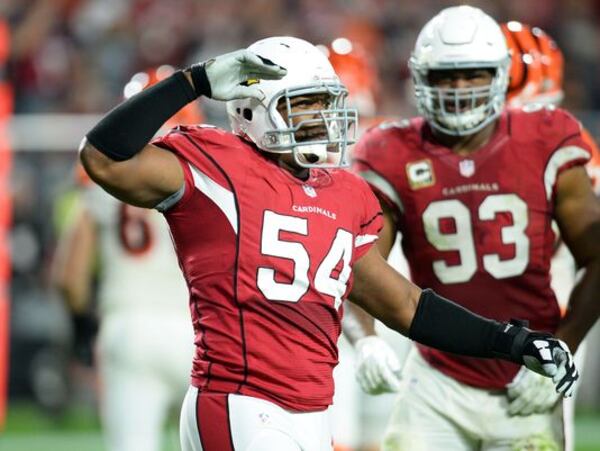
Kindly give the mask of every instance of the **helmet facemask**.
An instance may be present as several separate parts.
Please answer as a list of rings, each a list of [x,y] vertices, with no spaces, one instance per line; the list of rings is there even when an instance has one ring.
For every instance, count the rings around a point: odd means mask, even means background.
[[[348,155],[348,146],[356,142],[357,111],[346,107],[348,91],[340,82],[322,82],[316,85],[287,88],[273,97],[267,107],[269,118],[273,125],[272,129],[266,131],[260,144],[264,150],[276,153],[292,153],[297,164],[303,167],[345,167],[349,166]],[[300,96],[312,104],[322,103],[318,109],[297,108],[295,104]]]
[[[428,70],[419,69],[413,60],[409,63],[413,76],[413,80],[415,87],[415,96],[419,113],[425,117],[432,127],[446,134],[456,136],[463,136],[475,133],[482,129],[499,116],[504,105],[506,88],[508,81],[508,67],[509,61],[508,59],[494,68],[479,67],[483,69],[489,69],[495,72],[489,85],[457,88],[441,87],[435,87],[429,81]],[[463,68],[456,68],[456,70],[463,70]],[[446,70],[454,70],[453,67]]]

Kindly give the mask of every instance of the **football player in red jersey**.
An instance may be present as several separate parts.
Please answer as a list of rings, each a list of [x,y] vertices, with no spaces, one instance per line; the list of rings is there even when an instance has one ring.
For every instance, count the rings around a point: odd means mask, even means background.
[[[343,299],[347,297],[393,328],[417,341],[449,351],[480,357],[499,357],[525,365],[554,379],[560,392],[569,397],[578,376],[567,346],[550,334],[532,331],[517,322],[499,322],[478,316],[427,289],[421,290],[387,265],[374,245],[383,222],[378,201],[364,181],[349,172],[335,169],[345,163],[349,131],[357,117],[345,105],[346,92],[325,56],[308,42],[287,36],[260,40],[248,48],[223,55],[179,72],[114,108],[89,132],[82,143],[81,160],[91,178],[121,200],[139,206],[160,209],[167,218],[182,271],[190,290],[190,309],[196,334],[191,386],[182,407],[181,436],[183,450],[330,450],[331,446],[327,409],[333,395],[332,370],[336,363]],[[154,133],[168,117],[201,95],[226,101],[234,133],[211,127],[180,127],[150,144]]]
[[[419,285],[431,286],[475,312],[501,320],[515,316],[527,320],[533,327],[555,333],[576,349],[599,315],[597,294],[600,290],[600,206],[583,167],[590,157],[590,149],[581,136],[581,125],[561,109],[536,108],[504,110],[510,58],[502,31],[495,21],[479,9],[468,6],[446,8],[425,25],[418,38],[409,64],[413,75],[417,104],[422,117],[370,130],[354,148],[355,167],[378,193],[384,209],[384,227],[377,245],[386,256],[399,229],[403,234],[402,247],[410,267],[412,279]],[[437,350],[420,343],[405,364],[405,381],[385,436],[383,449],[442,449],[465,450],[492,449],[558,449],[562,447],[561,420],[550,415],[535,414],[524,417],[509,417],[506,387],[520,370],[517,364],[496,360],[478,360]],[[550,224],[553,217],[579,265],[587,269],[571,300],[572,307],[563,319],[551,288],[549,271],[555,236]],[[367,359],[357,371],[370,374],[372,380],[386,381],[378,376],[380,363]]]

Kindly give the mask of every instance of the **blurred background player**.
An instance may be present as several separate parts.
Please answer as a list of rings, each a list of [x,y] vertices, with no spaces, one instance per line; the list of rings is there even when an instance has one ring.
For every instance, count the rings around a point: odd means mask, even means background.
[[[100,383],[101,418],[107,447],[110,451],[157,451],[162,448],[164,425],[172,409],[179,409],[189,383],[191,358],[193,354],[193,333],[186,300],[188,292],[177,261],[166,222],[157,211],[138,208],[118,201],[89,180],[80,167],[82,186],[74,221],[59,241],[56,274],[56,282],[71,310],[79,316],[89,308],[96,264],[98,260],[98,307],[100,327],[95,354]],[[124,89],[124,97],[128,98],[172,74],[174,70],[168,65],[135,74]],[[196,102],[188,105],[165,125],[169,128],[175,124],[196,124],[203,121]]]
[[[511,64],[507,100],[508,107],[533,107],[537,106],[558,107],[564,98],[563,86],[564,66],[564,58],[562,52],[553,39],[540,28],[514,21],[500,24],[511,54]],[[508,410],[510,415],[527,415],[547,412],[553,409],[559,400],[553,387],[549,386],[543,379],[521,370],[509,385],[508,395],[511,399]],[[552,287],[563,315],[567,312],[569,299],[577,278],[577,266],[574,258],[560,238],[555,220],[552,225],[557,235],[555,248],[550,270]],[[600,181],[597,177],[600,166],[600,152],[589,132],[583,128],[582,135],[592,151],[592,158],[587,166],[596,193],[600,194]],[[563,411],[565,426],[565,450],[570,451],[574,446],[573,432],[575,408],[575,397],[563,401]],[[578,368],[582,371],[585,355],[585,342],[576,353]]]
[[[508,84],[510,58],[504,36],[495,20],[476,8],[464,6],[445,9],[426,24],[418,37],[410,63],[421,118],[413,119],[395,127],[372,128],[355,147],[355,166],[381,197],[387,223],[378,243],[384,255],[388,255],[398,227],[403,233],[403,247],[415,282],[430,284],[482,314],[500,318],[517,317],[529,320],[532,326],[555,332],[576,348],[599,314],[596,306],[600,271],[600,250],[596,232],[600,222],[600,206],[582,166],[592,155],[580,132],[580,125],[564,111],[540,107],[523,110],[502,109]],[[520,368],[495,361],[476,362],[419,345],[409,358],[405,370],[405,385],[398,399],[384,441],[384,450],[467,449],[558,449],[563,447],[562,417],[548,412],[510,418],[506,389]],[[572,299],[573,304],[563,320],[550,285],[549,256],[553,250],[554,234],[550,227],[550,217],[556,218],[567,243],[586,272]],[[359,362],[359,373],[376,371],[376,360]]]
[[[350,343],[345,334],[341,334],[338,342],[339,352],[339,362],[334,371],[335,387],[334,401],[332,409],[334,443],[336,451],[357,450],[377,450],[388,419],[392,411],[395,394],[387,392],[374,396],[363,391],[356,380],[356,350]],[[358,110],[360,118],[358,136],[362,135],[366,130],[389,119],[378,114],[378,105],[381,88],[378,71],[373,59],[360,43],[344,37],[335,38],[328,46],[321,46],[337,74],[349,90],[348,103]],[[378,347],[381,355],[390,360],[399,371],[410,346],[410,341],[384,325],[381,321],[376,321],[377,337],[368,337],[369,347]],[[408,266],[397,243],[389,254],[388,262],[403,275],[408,275]],[[344,329],[353,328],[352,315],[346,315],[343,320]]]

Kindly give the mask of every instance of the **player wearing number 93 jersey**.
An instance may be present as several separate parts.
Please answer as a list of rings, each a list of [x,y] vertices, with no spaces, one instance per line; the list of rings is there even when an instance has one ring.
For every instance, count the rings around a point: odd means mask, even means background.
[[[479,9],[464,6],[445,9],[425,25],[418,38],[410,63],[421,117],[368,130],[354,150],[355,168],[370,184],[385,207],[385,225],[380,242],[384,255],[389,252],[397,229],[402,233],[402,248],[410,267],[411,277],[417,284],[429,286],[476,312],[500,320],[515,317],[526,319],[533,328],[558,333],[575,348],[598,317],[597,301],[600,251],[596,234],[600,218],[600,208],[583,167],[592,155],[582,135],[580,124],[564,110],[539,106],[520,109],[503,109],[510,57],[499,25]],[[544,443],[552,448],[562,441],[562,432],[550,413],[516,417],[508,416],[505,389],[519,371],[518,364],[497,360],[480,361],[418,344],[406,367],[407,380],[421,389],[402,390],[384,440],[384,449],[528,449]],[[587,272],[571,309],[564,320],[550,284],[550,264],[556,236],[551,226],[553,217],[558,222],[565,240]],[[414,407],[421,415],[410,413]]]
[[[412,280],[419,285],[431,286],[483,315],[500,319],[514,317],[528,319],[533,328],[551,331],[556,330],[560,316],[560,310],[550,286],[549,262],[553,253],[554,233],[551,227],[556,178],[560,172],[573,166],[585,164],[589,158],[588,147],[581,137],[579,123],[563,110],[545,109],[529,112],[519,109],[506,111],[500,116],[497,131],[487,144],[469,156],[461,156],[432,140],[426,121],[420,117],[398,124],[384,124],[367,132],[354,150],[355,168],[369,181],[380,197],[386,200],[397,221],[397,227],[403,235],[402,248],[409,263]],[[480,361],[419,346],[420,351],[434,366],[470,385],[501,389],[512,379],[517,368],[514,364],[497,360]]]

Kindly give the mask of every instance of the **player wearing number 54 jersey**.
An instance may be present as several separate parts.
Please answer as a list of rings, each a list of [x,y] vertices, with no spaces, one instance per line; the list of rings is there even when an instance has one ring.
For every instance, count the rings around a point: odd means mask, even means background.
[[[203,127],[181,127],[154,143],[176,153],[181,159],[185,175],[185,195],[166,215],[184,274],[191,288],[192,315],[199,345],[192,373],[193,385],[207,391],[232,392],[273,400],[288,409],[298,411],[327,409],[334,391],[330,373],[337,362],[336,340],[339,335],[342,298],[351,284],[351,267],[373,244],[381,227],[381,214],[379,205],[366,184],[346,171],[331,171],[315,168],[308,179],[301,180],[278,168],[274,162],[259,155],[239,137],[215,128]]]
[[[454,352],[483,357],[497,356],[524,364],[554,380],[560,393],[569,396],[578,377],[567,346],[548,334],[541,334],[515,324],[505,324],[479,317],[428,290],[421,290],[393,270],[373,246],[382,224],[379,204],[364,181],[353,174],[336,169],[346,163],[346,150],[356,113],[344,105],[347,92],[324,55],[313,45],[289,36],[260,40],[248,49],[226,54],[180,72],[117,107],[89,132],[82,146],[81,159],[91,177],[109,191],[131,204],[162,209],[169,223],[181,267],[189,287],[196,348],[191,387],[182,407],[181,442],[184,450],[330,451],[331,447],[327,410],[333,394],[332,371],[337,361],[336,342],[340,328],[342,301],[346,296],[395,329],[419,341]],[[201,95],[229,101],[227,107],[235,134],[208,127],[182,127],[149,145],[151,138],[166,117]]]

